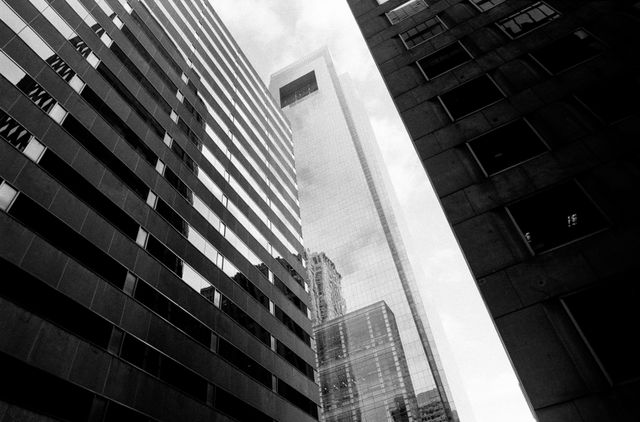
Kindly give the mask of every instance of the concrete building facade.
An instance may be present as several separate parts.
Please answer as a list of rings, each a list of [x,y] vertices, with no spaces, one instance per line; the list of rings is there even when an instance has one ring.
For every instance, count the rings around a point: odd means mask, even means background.
[[[0,0],[0,296],[0,420],[131,421],[183,421],[312,422],[318,420],[319,395],[311,339],[308,286],[300,257],[303,252],[291,132],[288,123],[207,0],[82,0]]]
[[[272,75],[270,89],[292,126],[305,245],[312,250],[323,250],[335,263],[342,277],[342,290],[348,313],[384,300],[395,316],[415,393],[436,389],[451,420],[456,418],[447,380],[444,374],[417,286],[418,282],[408,258],[396,216],[395,199],[369,119],[347,75],[338,76],[327,48],[314,52]]]
[[[637,360],[640,350],[628,333],[638,332],[640,317],[636,303],[640,294],[637,283],[639,236],[637,195],[640,178],[637,141],[640,130],[637,99],[640,38],[640,8],[636,1],[414,0],[347,0],[442,205],[537,418],[541,421],[639,421],[640,369]]]

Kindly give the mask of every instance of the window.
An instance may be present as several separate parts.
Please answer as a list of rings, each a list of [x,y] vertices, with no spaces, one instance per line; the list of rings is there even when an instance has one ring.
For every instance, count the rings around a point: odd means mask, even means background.
[[[558,73],[570,68],[591,58],[601,53],[604,49],[604,45],[598,40],[583,29],[578,29],[573,33],[550,44],[532,53],[533,57],[552,74]]]
[[[170,115],[171,120],[175,123],[179,122],[178,121],[178,117],[177,113],[173,110],[171,110]]]
[[[467,144],[484,171],[487,175],[491,175],[520,163],[528,159],[547,151],[547,148],[533,129],[525,120],[519,120],[503,126],[479,137],[472,140]]]
[[[6,182],[2,181],[0,184],[0,210],[7,211],[11,205],[19,192]]]
[[[428,6],[425,0],[410,0],[386,13],[387,17],[392,24],[396,24],[401,21],[412,16],[421,11],[429,7]]]
[[[639,90],[636,86],[624,83],[621,81],[608,80],[589,84],[584,90],[576,94],[576,98],[592,113],[604,122],[609,124],[614,123],[631,115],[637,112],[639,107],[637,99],[639,94]]]
[[[638,332],[640,317],[638,305],[640,298],[640,290],[637,285],[628,280],[604,283],[568,296],[561,300],[580,332],[609,378],[611,382],[615,384],[640,377],[640,362],[637,358],[640,354],[640,347],[634,334]]]
[[[412,48],[436,36],[441,33],[447,28],[445,24],[437,16],[427,20],[399,34],[407,49]]]
[[[505,2],[507,0],[470,0],[472,4],[474,4],[479,10],[483,11],[483,12],[491,9],[500,4]]]
[[[537,2],[530,6],[523,9],[508,17],[498,21],[496,24],[512,38],[521,36],[559,17],[559,13],[543,2]]]
[[[455,88],[438,97],[448,112],[452,120],[458,119],[494,103],[505,97],[497,86],[489,76],[485,75],[480,77]]]
[[[266,369],[260,365],[241,351],[222,338],[220,338],[218,342],[218,354],[226,360],[248,375],[255,379],[269,389],[271,389],[272,381],[272,374]]]
[[[417,61],[418,65],[427,79],[431,79],[451,70],[467,62],[473,58],[460,42],[457,42],[441,49]]]
[[[582,238],[605,228],[607,223],[603,215],[580,187],[574,181],[553,187],[507,207],[508,211],[530,247],[534,253],[543,252]]]
[[[317,82],[314,70],[291,82],[280,88],[280,93],[281,109],[301,99],[318,90]]]

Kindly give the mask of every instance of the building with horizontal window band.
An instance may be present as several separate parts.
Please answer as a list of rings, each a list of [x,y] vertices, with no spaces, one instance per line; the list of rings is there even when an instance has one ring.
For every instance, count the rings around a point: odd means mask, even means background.
[[[639,347],[632,334],[640,330],[639,291],[637,280],[639,236],[637,195],[640,177],[638,157],[638,63],[640,6],[634,1],[573,1],[459,0],[455,1],[393,0],[347,0],[449,220],[535,414],[540,421],[640,421],[640,380]]]
[[[84,0],[0,0],[0,311],[0,420],[131,421],[318,421],[319,394],[311,336],[309,288],[301,258],[303,248],[290,126],[208,1]]]
[[[435,391],[445,420],[457,421],[457,415],[418,288],[420,274],[415,274],[406,251],[396,214],[397,204],[369,119],[348,75],[338,75],[328,49],[322,48],[271,75],[270,90],[292,125],[305,245],[311,250],[324,252],[331,260],[342,277],[340,284],[347,313],[384,301],[395,317],[414,395]],[[411,413],[412,406],[389,407],[384,400],[368,405],[367,415],[377,415],[375,420],[400,420],[405,417],[414,418],[416,412]],[[343,308],[335,288],[325,289],[326,307]],[[321,420],[329,420],[326,408]],[[333,409],[329,415],[334,416],[341,413]],[[416,403],[415,396],[406,403]],[[339,317],[337,313],[326,318]]]

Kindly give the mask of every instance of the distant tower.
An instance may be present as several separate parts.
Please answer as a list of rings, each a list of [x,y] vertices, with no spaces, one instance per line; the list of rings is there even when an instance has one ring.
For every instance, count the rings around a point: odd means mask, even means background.
[[[311,288],[311,318],[314,325],[330,320],[343,315],[346,311],[346,304],[342,295],[341,286],[342,275],[336,270],[335,265],[323,252],[311,252],[307,254],[307,271]]]
[[[360,422],[419,422],[417,402],[394,315],[385,302],[381,301],[316,326],[314,332],[317,344],[317,353],[321,387],[321,399],[323,410],[321,420],[327,422],[341,421]],[[436,390],[435,399],[440,405],[442,418],[447,419]]]

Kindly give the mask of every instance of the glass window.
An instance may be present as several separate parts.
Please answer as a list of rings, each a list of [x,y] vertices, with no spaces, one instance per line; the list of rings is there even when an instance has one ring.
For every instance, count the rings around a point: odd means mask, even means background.
[[[24,28],[25,28],[26,24],[4,1],[0,1],[0,18],[13,32],[18,33]]]
[[[507,207],[517,226],[533,251],[534,252],[543,252],[589,235],[603,229],[607,226],[607,222],[602,214],[586,194],[576,183],[571,182],[553,187]]]
[[[15,85],[16,85],[23,79],[26,74],[20,67],[2,51],[0,49],[0,73],[10,82]]]
[[[282,108],[299,100],[318,90],[317,82],[314,70],[305,75],[287,84],[280,88],[280,100]]]
[[[421,11],[429,7],[428,6],[425,0],[410,0],[386,13],[387,17],[392,24],[396,24],[401,21],[412,16]]]
[[[458,119],[485,107],[498,101],[505,97],[497,86],[489,76],[485,75],[480,77],[455,88],[438,97],[446,109],[453,120]]]
[[[472,4],[473,4],[480,10],[484,12],[485,11],[489,10],[498,5],[505,2],[507,0],[470,0]]]
[[[587,60],[601,53],[604,49],[604,44],[583,29],[578,29],[573,33],[554,42],[532,53],[532,56],[552,74],[558,73]]]
[[[640,356],[640,345],[633,334],[639,331],[640,312],[638,306],[640,302],[640,288],[629,280],[609,282],[587,289],[563,298],[563,302],[581,333],[612,382],[617,383],[640,377],[640,362],[637,357]]]
[[[0,184],[0,209],[7,212],[9,208],[19,192],[7,183],[3,181]]]
[[[409,49],[434,37],[443,32],[447,27],[437,16],[427,20],[399,34],[406,47]]]
[[[49,116],[55,121],[59,124],[62,124],[63,121],[66,116],[67,113],[65,109],[57,103],[53,105],[53,106],[49,112]]]
[[[468,145],[477,160],[487,175],[491,175],[508,168],[547,151],[547,148],[533,129],[525,120],[518,120],[501,127],[470,141]]]
[[[33,161],[37,163],[42,156],[45,150],[45,146],[33,137],[32,137],[23,152],[25,156],[29,158]]]
[[[418,65],[428,80],[431,79],[451,70],[472,59],[472,57],[469,52],[465,49],[461,43],[456,42],[433,53],[417,61]]]
[[[560,14],[543,2],[538,2],[525,8],[508,17],[498,21],[497,25],[507,33],[510,37],[515,38],[523,35],[559,17]]]
[[[44,60],[46,60],[55,54],[53,51],[30,27],[25,27],[19,34],[20,38],[30,47],[31,47],[38,56]]]

